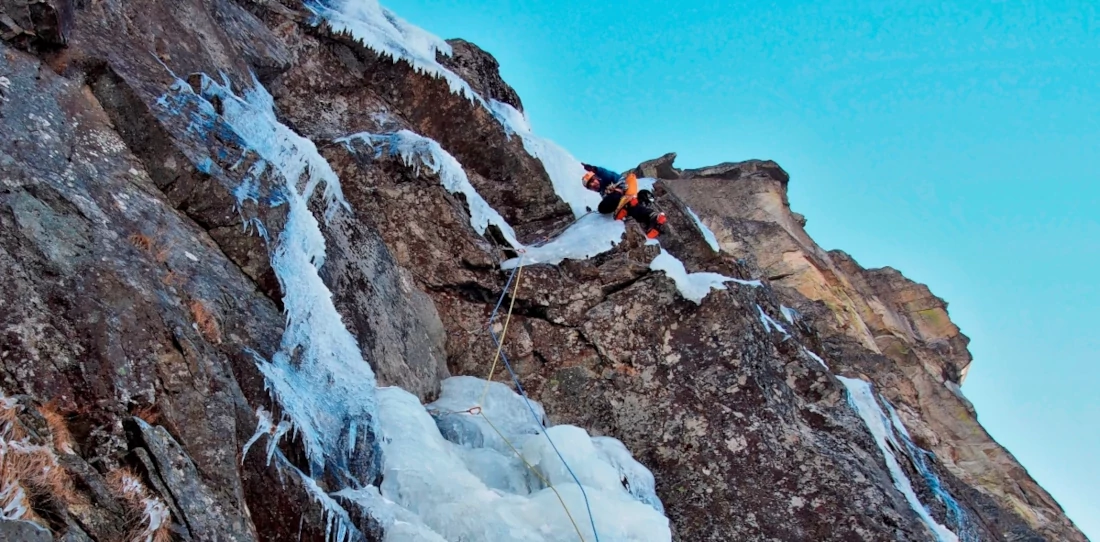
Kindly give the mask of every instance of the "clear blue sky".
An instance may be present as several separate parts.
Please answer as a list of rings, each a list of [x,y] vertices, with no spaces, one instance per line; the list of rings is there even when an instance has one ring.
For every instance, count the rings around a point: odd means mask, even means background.
[[[461,37],[477,43],[500,59],[503,75],[520,93],[536,131],[562,144],[582,160],[622,170],[669,151],[678,151],[680,168],[753,158],[776,159],[791,175],[791,206],[808,217],[810,234],[824,247],[845,249],[866,267],[892,265],[948,301],[953,319],[971,338],[975,361],[964,391],[972,399],[986,428],[1019,459],[1092,539],[1100,542],[1100,336],[1094,321],[1100,298],[1100,222],[1100,13],[1095,2],[881,2],[824,0],[815,2],[637,1],[510,2],[501,0],[382,0],[402,17],[443,37]]]

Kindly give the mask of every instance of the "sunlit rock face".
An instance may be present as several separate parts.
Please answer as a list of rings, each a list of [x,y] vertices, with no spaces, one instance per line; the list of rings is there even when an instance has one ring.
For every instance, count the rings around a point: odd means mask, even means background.
[[[638,167],[670,222],[659,243],[648,241],[637,226],[587,212],[599,199],[580,185],[580,161],[528,126],[518,94],[501,79],[493,56],[470,43],[434,37],[370,0],[0,1],[0,349],[0,531],[29,539],[338,541],[543,540],[659,541],[798,540],[1084,540],[1045,492],[982,430],[959,388],[971,358],[942,301],[893,270],[864,270],[847,255],[818,248],[786,201],[787,174],[774,162],[756,161],[679,171],[670,155]]]
[[[838,370],[868,376],[899,409],[900,414],[918,442],[935,452],[947,470],[1000,506],[992,517],[1004,518],[1000,510],[1012,511],[1029,526],[1053,539],[1080,540],[1084,537],[1068,522],[1057,503],[1028,476],[1025,469],[984,431],[973,408],[960,389],[971,362],[967,338],[949,318],[946,302],[893,268],[865,269],[843,250],[824,250],[805,233],[806,218],[791,210],[787,195],[788,175],[772,162],[751,161],[692,170],[678,170],[673,166],[674,154],[642,164],[639,169],[663,176],[665,186],[699,214],[703,222],[713,230],[724,251],[755,263],[787,304],[798,309],[807,318],[823,348]]]

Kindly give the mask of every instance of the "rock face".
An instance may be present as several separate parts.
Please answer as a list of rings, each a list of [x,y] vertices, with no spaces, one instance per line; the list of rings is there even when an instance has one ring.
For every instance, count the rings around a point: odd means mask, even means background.
[[[728,253],[754,261],[775,288],[781,300],[805,314],[835,369],[870,377],[894,404],[900,406],[900,415],[919,443],[935,452],[947,470],[985,499],[992,499],[997,507],[974,507],[988,521],[1005,523],[1005,516],[1015,513],[1023,524],[1052,540],[1084,540],[1054,500],[1028,476],[1025,469],[983,430],[972,407],[959,390],[972,359],[967,347],[969,340],[950,320],[945,302],[892,268],[865,269],[843,251],[824,251],[805,233],[805,218],[791,211],[787,195],[788,176],[775,163],[754,161],[683,171],[672,168],[673,153],[639,167],[667,179],[667,188],[698,213]],[[659,161],[663,171],[650,164]]]
[[[448,56],[440,55],[440,59],[443,65],[449,68],[468,82],[475,91],[483,97],[508,104],[521,111],[523,110],[522,102],[515,90],[502,79],[499,72],[499,65],[496,59],[475,44],[459,39],[451,39],[446,42],[452,47],[452,55]]]
[[[452,82],[371,50],[347,34],[314,24],[324,2],[204,0],[101,2],[0,0],[0,281],[0,361],[0,451],[16,441],[48,453],[58,482],[22,516],[63,540],[123,541],[148,531],[180,540],[328,540],[335,517],[348,517],[348,540],[381,540],[376,520],[333,491],[378,483],[378,438],[369,419],[340,419],[340,457],[315,457],[308,436],[278,423],[292,414],[271,377],[282,355],[302,367],[314,334],[294,342],[296,295],[306,284],[323,285],[340,324],[380,384],[400,386],[428,402],[450,374],[485,376],[496,347],[485,337],[486,322],[509,277],[498,264],[517,253],[497,228],[474,230],[470,199],[445,187],[438,164],[404,159],[386,136],[404,129],[434,140],[460,163],[472,187],[528,242],[560,230],[574,220],[543,163],[485,105],[490,99],[521,108],[519,97],[499,76],[495,59],[472,44],[452,40],[453,56],[439,58],[478,95],[472,99],[453,92]],[[649,267],[660,252],[633,225],[615,248],[589,259],[523,268],[505,351],[530,395],[543,403],[552,419],[621,439],[654,476],[678,540],[936,540],[929,524],[896,487],[894,471],[833,372],[867,376],[896,408],[915,444],[936,453],[926,469],[924,455],[895,452],[931,518],[970,540],[1083,540],[1052,499],[983,431],[958,389],[970,361],[965,339],[947,316],[945,303],[893,270],[863,270],[849,257],[817,248],[786,203],[787,175],[773,162],[748,162],[680,172],[671,155],[642,165],[673,228],[662,246],[687,268],[739,279],[697,303],[684,299],[671,277]],[[287,274],[286,252],[324,241],[326,259],[307,262],[317,277]],[[723,252],[712,251],[684,203],[715,231]],[[319,233],[290,246],[284,235],[313,220]],[[328,167],[338,179],[346,209],[334,197],[335,184],[311,185]],[[286,140],[256,139],[258,122]],[[305,146],[319,161],[297,164]],[[330,378],[332,390],[361,384]]]

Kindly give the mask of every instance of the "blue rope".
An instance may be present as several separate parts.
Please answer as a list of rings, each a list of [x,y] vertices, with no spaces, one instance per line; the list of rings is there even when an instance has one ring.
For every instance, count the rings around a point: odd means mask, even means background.
[[[599,542],[599,538],[587,493],[577,476],[568,464],[549,435],[547,429],[534,409],[518,378],[501,346],[499,339],[493,330],[492,324],[496,319],[499,310],[507,294],[520,265],[517,265],[510,274],[501,296],[493,310],[489,320],[488,330],[496,346],[501,350],[500,355],[517,388],[533,418],[559,458],[580,489],[583,496],[595,538],[595,542]]]

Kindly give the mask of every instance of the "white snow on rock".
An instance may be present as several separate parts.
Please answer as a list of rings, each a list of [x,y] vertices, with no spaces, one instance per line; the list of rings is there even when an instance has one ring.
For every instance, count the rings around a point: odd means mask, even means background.
[[[579,218],[589,211],[597,208],[601,198],[598,194],[585,188],[582,182],[585,171],[581,163],[567,151],[555,143],[536,135],[524,114],[508,104],[494,100],[490,102],[490,109],[510,134],[519,135],[528,153],[542,162],[558,196],[570,206],[575,216]]]
[[[920,501],[913,488],[910,480],[900,465],[893,450],[905,450],[894,436],[895,427],[878,402],[870,383],[863,380],[837,376],[847,389],[850,403],[865,423],[882,453],[896,488],[906,499],[912,508],[933,533],[939,542],[958,542],[958,537],[946,527],[936,521],[925,506]]]
[[[717,238],[710,228],[705,225],[697,214],[689,207],[685,205],[684,207],[702,233],[708,245],[716,252],[720,252],[720,247]]]
[[[786,337],[790,336],[788,332],[777,322],[764,311],[760,305],[756,305],[757,310],[758,308],[759,317],[766,331],[770,332],[774,330],[780,332]]]
[[[336,32],[348,33],[366,47],[396,62],[403,60],[410,64],[416,71],[446,80],[451,91],[487,107],[484,101],[470,86],[466,81],[437,61],[437,53],[446,56],[452,56],[452,48],[446,41],[404,20],[375,0],[306,0],[304,5]]]
[[[709,294],[711,290],[725,290],[727,281],[751,287],[761,287],[761,282],[757,280],[749,281],[729,277],[716,273],[708,272],[688,273],[682,262],[662,248],[660,253],[650,264],[650,269],[664,272],[674,281],[682,296],[700,305],[705,296]]]

